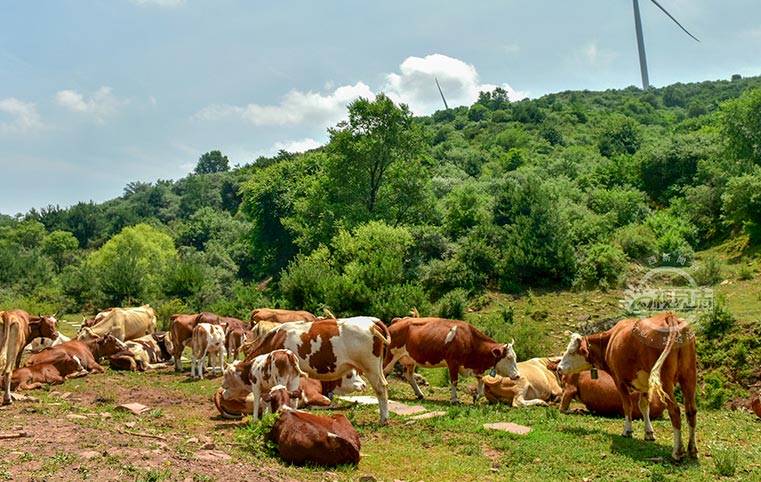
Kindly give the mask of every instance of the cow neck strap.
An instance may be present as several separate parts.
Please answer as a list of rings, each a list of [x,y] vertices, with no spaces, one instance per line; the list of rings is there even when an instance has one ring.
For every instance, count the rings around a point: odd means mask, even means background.
[[[585,340],[587,344],[587,347],[589,359],[592,366],[590,370],[590,375],[593,380],[599,379],[598,378],[598,370],[596,366],[592,357],[591,351],[591,347],[588,336],[585,336]]]
[[[490,372],[490,376],[493,377],[497,376],[496,375],[496,367],[498,363],[499,360],[495,357],[495,362],[493,367]],[[508,345],[505,345],[505,349],[507,346]]]

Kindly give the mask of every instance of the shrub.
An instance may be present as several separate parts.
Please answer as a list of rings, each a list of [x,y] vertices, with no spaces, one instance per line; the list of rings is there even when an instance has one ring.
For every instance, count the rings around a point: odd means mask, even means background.
[[[598,243],[584,248],[577,264],[576,277],[573,284],[576,289],[591,289],[596,287],[605,290],[619,286],[626,269],[626,256],[616,245]]]
[[[715,338],[724,334],[734,326],[735,318],[728,309],[726,299],[723,295],[717,295],[714,300],[713,309],[709,312],[702,315],[698,321],[702,334],[709,338]]]
[[[623,252],[631,259],[638,259],[642,260],[657,253],[657,240],[651,229],[640,224],[631,224],[618,229],[613,236],[614,241],[618,244]]]
[[[463,320],[467,309],[468,293],[462,289],[455,289],[444,295],[435,305],[433,311],[438,317],[459,320]]]
[[[720,409],[729,400],[731,393],[726,387],[722,376],[712,373],[705,376],[704,381],[704,385],[702,405],[706,408],[715,409]]]
[[[722,262],[716,255],[706,255],[701,263],[694,267],[693,266],[692,275],[693,279],[701,286],[711,286],[717,284],[722,278]]]

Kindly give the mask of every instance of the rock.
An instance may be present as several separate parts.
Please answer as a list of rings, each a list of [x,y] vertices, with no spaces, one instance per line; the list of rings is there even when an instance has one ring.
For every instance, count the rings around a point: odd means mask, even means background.
[[[417,405],[413,406],[409,406],[395,401],[388,401],[388,407],[389,411],[398,415],[410,415],[422,413],[426,411],[425,407]]]
[[[100,452],[89,450],[91,451],[87,451],[80,453],[80,457],[84,459],[89,460],[100,456]]]
[[[66,417],[66,418],[76,420],[86,420],[87,418],[86,416],[77,414],[68,414]]]
[[[501,423],[488,423],[483,425],[485,429],[490,429],[506,431],[512,433],[522,435],[526,435],[532,431],[531,427],[524,426],[512,423],[506,422]]]
[[[201,446],[200,450],[214,450],[215,448],[215,444],[211,442],[208,442]]]
[[[221,451],[217,450],[203,450],[195,453],[195,455],[199,460],[212,462],[217,461],[229,461],[233,458],[231,456]]]
[[[136,415],[139,415],[150,411],[151,409],[148,407],[138,403],[129,403],[125,404],[122,404],[115,407],[116,410],[124,411],[128,411]]]
[[[419,420],[432,418],[441,416],[446,415],[446,412],[442,411],[432,411],[434,412],[429,412],[418,415],[410,418],[413,420]]]

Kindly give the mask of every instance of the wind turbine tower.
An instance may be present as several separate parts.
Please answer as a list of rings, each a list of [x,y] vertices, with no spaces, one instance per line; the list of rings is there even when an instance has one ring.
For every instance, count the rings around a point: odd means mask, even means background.
[[[643,90],[647,90],[649,87],[649,81],[646,57],[642,25],[638,0],[633,0],[634,17],[639,56],[641,74],[642,80]],[[688,31],[663,7],[655,0],[651,0],[653,4],[654,4],[661,10],[688,35],[696,41],[701,42]]]

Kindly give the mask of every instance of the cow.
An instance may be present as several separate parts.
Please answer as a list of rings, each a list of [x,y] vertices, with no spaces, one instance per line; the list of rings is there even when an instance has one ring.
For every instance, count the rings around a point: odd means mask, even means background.
[[[246,399],[249,390],[251,394],[253,421],[258,420],[261,396],[274,386],[279,385],[285,386],[290,390],[298,389],[301,377],[306,375],[299,366],[299,360],[293,352],[287,349],[275,349],[270,352],[259,355],[253,358],[249,364],[237,363],[226,366],[222,387],[225,391],[224,398],[228,399]],[[247,372],[238,370],[239,365],[247,367]]]
[[[191,378],[198,378],[203,379],[203,374],[208,357],[209,369],[213,375],[218,367],[222,372],[224,368],[224,362],[226,354],[224,328],[219,325],[214,325],[207,323],[198,323],[192,332],[191,345],[192,349],[191,372]]]
[[[751,405],[751,407],[754,413],[760,418],[761,418],[761,396],[757,396],[752,400]]]
[[[59,384],[70,378],[76,377],[86,373],[79,362],[77,358],[68,358],[55,365],[49,363],[27,367],[21,367],[13,370],[11,378],[11,390],[28,390],[40,388],[47,384]],[[4,380],[0,380],[0,383],[4,389]]]
[[[604,370],[598,368],[598,379],[592,379],[589,370],[562,376],[563,393],[560,402],[559,411],[566,413],[570,413],[570,405],[573,400],[577,400],[584,404],[587,410],[593,414],[610,417],[618,417],[625,416],[622,402],[614,381],[610,374]],[[665,405],[658,397],[654,397],[649,403],[649,415],[651,420],[661,417],[665,409]],[[632,405],[632,419],[643,419],[639,404],[640,392],[635,392],[629,394]]]
[[[193,330],[199,322],[203,322],[211,324],[218,324],[223,321],[219,315],[208,312],[204,312],[196,314],[173,314],[170,318],[170,336],[172,344],[172,355],[176,372],[183,372],[182,361],[182,354],[186,346],[191,340]]]
[[[81,325],[79,331],[86,327],[91,327],[95,325],[99,322],[103,320],[105,316],[115,309],[115,307],[109,307],[98,312],[94,317],[88,318],[83,316],[83,320]]]
[[[312,322],[287,322],[270,331],[248,351],[245,360],[236,366],[236,370],[243,373],[249,370],[254,357],[281,348],[288,348],[298,356],[300,368],[310,377],[320,380],[334,380],[342,377],[353,369],[361,370],[378,396],[381,426],[388,424],[388,401],[387,384],[382,367],[384,348],[391,342],[387,326],[379,318],[364,316],[348,318],[316,320]]]
[[[58,337],[54,340],[44,337],[38,337],[33,339],[29,345],[24,349],[24,353],[29,354],[38,353],[45,349],[50,347],[59,345],[63,343],[72,340],[66,336],[59,332]]]
[[[166,332],[161,331],[139,338],[125,342],[126,350],[121,351],[109,356],[109,366],[113,369],[136,371],[144,371],[151,368],[155,368],[171,359],[172,347],[172,343]]]
[[[549,402],[557,401],[561,397],[562,390],[556,372],[548,367],[553,361],[557,363],[560,359],[542,358],[533,358],[516,364],[521,377],[516,381],[503,377],[484,377],[484,395],[490,403],[500,402],[509,404],[513,407],[519,407],[540,405],[547,406]]]
[[[672,459],[680,460],[684,454],[681,432],[681,420],[680,409],[674,397],[674,387],[678,382],[682,391],[689,428],[688,456],[697,457],[695,434],[697,408],[696,399],[696,386],[697,380],[695,336],[688,323],[677,318],[673,311],[647,318],[631,318],[622,320],[609,330],[587,336],[573,333],[558,368],[562,374],[569,374],[599,367],[610,373],[616,385],[626,418],[623,433],[624,437],[632,437],[632,403],[629,393],[635,391],[640,393],[639,405],[645,424],[645,440],[656,440],[649,415],[649,401],[656,397],[660,398],[667,406],[674,434]]]
[[[303,408],[312,406],[329,407],[332,403],[330,395],[335,394],[341,395],[363,390],[367,387],[364,381],[355,370],[352,370],[339,380],[323,381],[312,379],[301,375],[298,387],[301,392],[301,396],[298,400],[298,407]],[[223,387],[219,388],[213,397],[215,405],[223,418],[232,419],[240,419],[243,414],[253,413],[253,397],[249,386],[241,383],[236,390],[228,390]]]
[[[57,321],[54,316],[33,316],[23,310],[15,309],[0,312],[0,377],[3,381],[4,389],[2,405],[11,405],[11,378],[13,369],[19,367],[23,350],[32,339],[39,337],[54,339],[58,338]]]
[[[97,336],[105,336],[110,334],[122,341],[125,341],[141,337],[153,333],[156,329],[156,318],[155,311],[148,305],[144,305],[136,308],[112,308],[95,326],[82,328],[77,335],[77,339],[83,340]]]
[[[98,362],[103,358],[126,349],[126,344],[112,335],[101,337],[92,338],[85,340],[73,340],[54,347],[48,348],[39,353],[31,355],[25,361],[26,367],[44,364],[51,364],[56,365],[60,372],[64,373],[63,365],[70,359],[77,359],[83,369],[91,373],[101,373],[106,370]]]
[[[316,316],[307,311],[299,310],[269,309],[271,308],[261,308],[252,310],[250,318],[250,325],[252,329],[259,321],[269,321],[277,323],[293,322],[298,321],[305,321],[310,322],[315,320]]]
[[[328,467],[350,464],[359,464],[361,445],[359,435],[350,422],[343,414],[335,414],[329,418],[294,409],[288,405],[288,399],[298,395],[298,391],[289,391],[283,386],[275,386],[264,397],[271,405],[272,411],[278,411],[280,415],[265,438],[265,442],[276,442],[279,454],[283,460],[295,464],[310,464]]]
[[[427,318],[409,317],[393,319],[389,329],[391,344],[384,360],[384,371],[389,374],[397,360],[403,365],[405,377],[419,399],[425,398],[413,376],[415,366],[419,365],[425,368],[448,367],[451,385],[451,403],[458,403],[457,390],[459,372],[476,376],[478,387],[474,402],[484,394],[483,375],[484,371],[491,369],[503,376],[518,380],[520,376],[516,363],[516,356],[513,348],[514,340],[508,344],[500,344],[481,332],[475,327],[465,322],[441,318]]]

